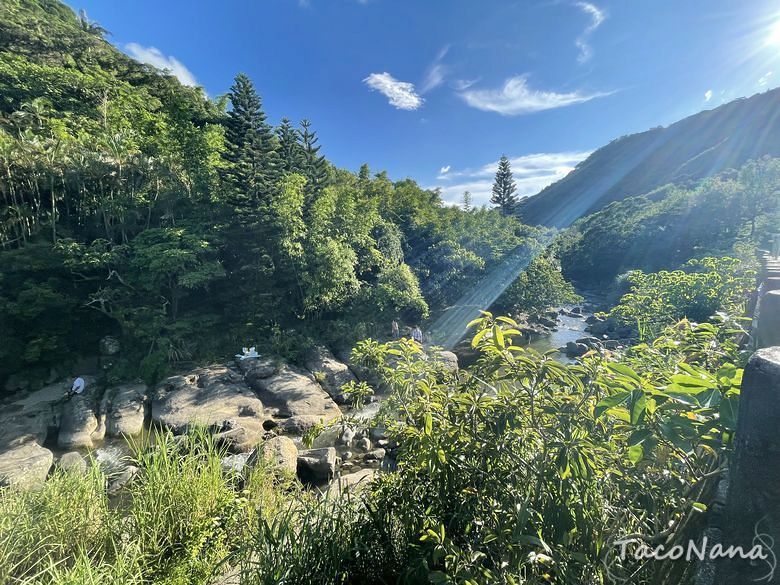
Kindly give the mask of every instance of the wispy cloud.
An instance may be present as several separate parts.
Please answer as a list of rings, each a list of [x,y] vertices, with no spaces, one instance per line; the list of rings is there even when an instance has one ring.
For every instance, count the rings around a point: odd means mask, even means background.
[[[758,86],[763,86],[767,85],[773,73],[772,71],[769,71],[761,77],[758,81]]]
[[[459,79],[453,80],[451,84],[453,88],[457,91],[465,91],[479,81],[479,77],[474,79]]]
[[[575,166],[589,155],[589,150],[557,153],[537,153],[511,158],[510,162],[517,188],[517,192],[520,198],[535,194],[548,185],[566,176]],[[452,171],[446,166],[447,172],[440,172],[437,178],[439,182],[438,187],[445,202],[451,204],[460,204],[464,191],[470,191],[475,205],[489,204],[495,173],[499,164],[495,161],[484,165],[478,168]]]
[[[449,165],[447,165],[440,168],[439,175],[441,178],[444,174],[445,175],[451,170],[451,166]]]
[[[422,106],[424,99],[417,94],[414,86],[412,83],[396,80],[390,73],[384,72],[382,73],[372,73],[362,81],[370,88],[381,93],[388,98],[390,104],[398,109],[409,110],[415,110]]]
[[[709,102],[713,96],[713,91],[710,89],[706,91],[704,95],[704,98],[706,102]]]
[[[561,93],[549,91],[535,90],[529,87],[526,75],[512,77],[506,80],[501,88],[495,89],[482,89],[461,91],[459,95],[471,106],[480,110],[496,112],[505,115],[516,115],[525,114],[577,104],[611,94],[602,92],[586,94],[579,91]]]
[[[444,81],[448,71],[447,66],[441,62],[449,51],[449,44],[440,50],[436,57],[427,70],[423,81],[420,88],[420,92],[424,94],[441,85]]]
[[[177,77],[182,84],[190,86],[197,86],[198,84],[193,74],[179,60],[172,56],[165,56],[160,50],[155,47],[145,47],[137,43],[132,42],[125,45],[125,50],[132,58],[160,69],[168,71],[173,75]]]
[[[606,18],[606,14],[603,10],[591,3],[587,2],[576,2],[575,5],[589,16],[590,20],[590,24],[586,28],[576,40],[575,43],[579,50],[578,61],[581,63],[587,62],[592,56],[593,51],[589,43],[589,38],[596,29],[603,23]]]

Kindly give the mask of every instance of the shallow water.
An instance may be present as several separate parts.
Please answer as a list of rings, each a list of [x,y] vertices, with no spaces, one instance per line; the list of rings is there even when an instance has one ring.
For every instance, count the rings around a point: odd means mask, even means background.
[[[568,343],[589,335],[584,330],[586,326],[585,320],[590,314],[584,313],[582,318],[571,317],[563,314],[558,315],[558,330],[552,332],[548,335],[541,335],[535,336],[528,345],[530,347],[541,353],[564,346]],[[559,352],[553,356],[558,361],[565,363],[574,363],[575,359],[567,357],[565,353]]]

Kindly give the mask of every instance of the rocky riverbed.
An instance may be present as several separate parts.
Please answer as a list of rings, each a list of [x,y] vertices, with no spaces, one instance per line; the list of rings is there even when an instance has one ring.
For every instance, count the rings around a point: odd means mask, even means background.
[[[135,470],[128,462],[127,438],[137,437],[152,428],[162,428],[179,435],[194,427],[205,427],[226,447],[225,468],[240,471],[262,458],[270,458],[308,484],[316,486],[337,489],[359,485],[377,469],[394,467],[394,446],[383,433],[364,424],[347,423],[343,417],[349,413],[351,421],[371,418],[377,412],[377,404],[370,404],[357,413],[347,406],[342,385],[366,376],[366,372],[339,360],[323,346],[312,351],[301,368],[268,356],[204,366],[169,377],[151,388],[137,380],[107,387],[96,377],[85,376],[85,393],[65,399],[71,380],[61,380],[34,391],[17,393],[0,404],[0,484],[32,489],[42,483],[56,466],[79,473],[85,471],[88,464],[99,464],[110,476],[109,492],[117,491],[133,477]],[[301,449],[301,435],[318,423],[326,426],[326,430],[314,439],[311,449]],[[448,351],[438,356],[450,369],[457,369],[457,358]]]

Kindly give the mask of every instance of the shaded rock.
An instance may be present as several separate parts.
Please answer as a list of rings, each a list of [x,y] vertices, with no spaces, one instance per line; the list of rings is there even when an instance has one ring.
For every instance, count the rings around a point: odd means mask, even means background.
[[[365,452],[370,451],[372,446],[370,439],[367,437],[362,437],[355,442],[355,447],[359,450]]]
[[[264,356],[259,356],[261,357],[242,360],[237,360],[238,367],[242,372],[250,385],[254,381],[270,377],[276,373],[279,368],[277,362],[272,358]]]
[[[323,387],[330,397],[339,404],[345,404],[346,398],[341,390],[342,386],[350,382],[358,380],[346,364],[338,361],[328,349],[323,347],[316,347],[307,356],[305,362],[305,366],[312,374],[317,382]]]
[[[297,472],[303,482],[317,483],[329,480],[334,477],[337,467],[337,454],[334,447],[321,449],[312,449],[300,451],[297,460]]]
[[[104,398],[105,407],[100,409],[106,413],[106,434],[115,437],[136,435],[143,430],[145,414],[144,405],[148,389],[145,384],[139,382],[124,384],[107,389]]]
[[[121,349],[121,345],[119,340],[115,337],[110,335],[102,338],[99,342],[99,348],[101,356],[113,356],[119,353]]]
[[[365,454],[364,459],[366,461],[380,461],[385,458],[386,452],[384,448],[378,448],[372,450]]]
[[[268,461],[289,472],[294,473],[297,471],[299,455],[298,449],[294,442],[287,437],[277,436],[267,440],[256,449],[253,456],[250,460],[250,464],[254,464],[255,460],[260,457]]]
[[[576,344],[582,344],[586,346],[590,349],[600,349],[602,346],[601,340],[595,337],[584,337],[576,340]]]
[[[340,411],[337,405],[315,380],[311,375],[291,366],[283,366],[271,377],[249,381],[250,385],[255,389],[263,403],[276,408],[278,417],[309,417],[304,421],[299,421],[302,427],[314,419],[313,425],[320,420],[326,423],[340,416]]]
[[[66,472],[81,475],[86,474],[87,468],[87,463],[83,456],[79,453],[74,451],[66,453],[60,457],[58,464],[61,469]]]
[[[578,343],[569,341],[566,345],[565,350],[566,355],[570,357],[579,357],[583,355],[589,351],[589,347],[582,343]]]
[[[233,431],[232,435],[222,436],[223,441],[232,440],[231,444],[237,449],[248,450],[254,447],[264,435],[264,411],[262,402],[246,384],[241,373],[220,365],[216,365],[197,369],[189,375],[172,376],[157,386],[152,398],[152,420],[171,429],[175,433],[179,434],[196,425],[209,427],[221,433]]]
[[[21,444],[15,445],[4,451],[0,456],[0,485],[13,486],[24,489],[30,489],[38,487],[44,483],[53,462],[53,453],[32,440]]]
[[[132,481],[139,471],[137,467],[130,465],[123,469],[117,476],[110,481],[107,490],[109,494],[115,494],[125,487]]]

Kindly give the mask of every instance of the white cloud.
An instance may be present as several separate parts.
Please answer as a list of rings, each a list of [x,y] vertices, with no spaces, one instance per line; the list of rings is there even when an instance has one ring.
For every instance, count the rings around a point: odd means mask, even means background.
[[[532,154],[511,158],[510,162],[519,198],[535,194],[548,185],[564,177],[581,161],[589,155],[590,151],[575,151],[573,152],[547,153]],[[444,203],[457,204],[461,203],[463,191],[472,192],[473,204],[477,206],[489,203],[495,174],[498,167],[497,161],[482,166],[476,169],[468,169],[453,172],[446,166],[447,172],[440,172],[437,178],[440,182],[437,186],[440,190]]]
[[[479,77],[471,80],[467,79],[461,79],[453,80],[452,84],[451,84],[454,89],[458,91],[464,91],[466,90],[479,81]]]
[[[441,61],[442,61],[448,52],[450,47],[447,45],[440,50],[436,57],[427,70],[425,77],[421,85],[420,92],[424,94],[440,85],[444,82],[448,69]]]
[[[440,168],[439,175],[441,176],[445,175],[450,171],[451,167],[450,165],[447,165]]]
[[[160,50],[155,47],[146,47],[142,46],[137,43],[132,42],[125,45],[126,52],[133,58],[143,63],[151,65],[159,69],[165,70],[177,77],[182,84],[190,86],[197,86],[198,84],[193,74],[178,60],[172,56],[165,56]]]
[[[581,63],[587,62],[592,56],[592,49],[588,42],[590,35],[603,23],[606,18],[606,14],[603,10],[591,3],[587,2],[577,2],[575,5],[588,15],[592,19],[590,23],[582,33],[576,40],[575,43],[579,50],[578,61]]]
[[[773,71],[769,71],[761,77],[758,81],[758,85],[761,86],[765,86],[769,82],[770,78],[773,74]]]
[[[710,89],[705,92],[704,97],[705,101],[710,101],[713,96],[713,91]]]
[[[412,83],[396,80],[393,76],[386,72],[382,73],[372,73],[362,81],[373,90],[378,91],[387,97],[391,105],[399,109],[410,110],[415,110],[422,106],[424,99],[417,94],[414,86]]]
[[[469,106],[485,111],[491,111],[506,115],[517,115],[524,114],[567,106],[584,102],[600,97],[607,96],[611,93],[600,93],[584,94],[578,91],[566,93],[561,93],[531,89],[528,85],[526,75],[509,77],[501,88],[495,89],[466,90],[459,93]]]

